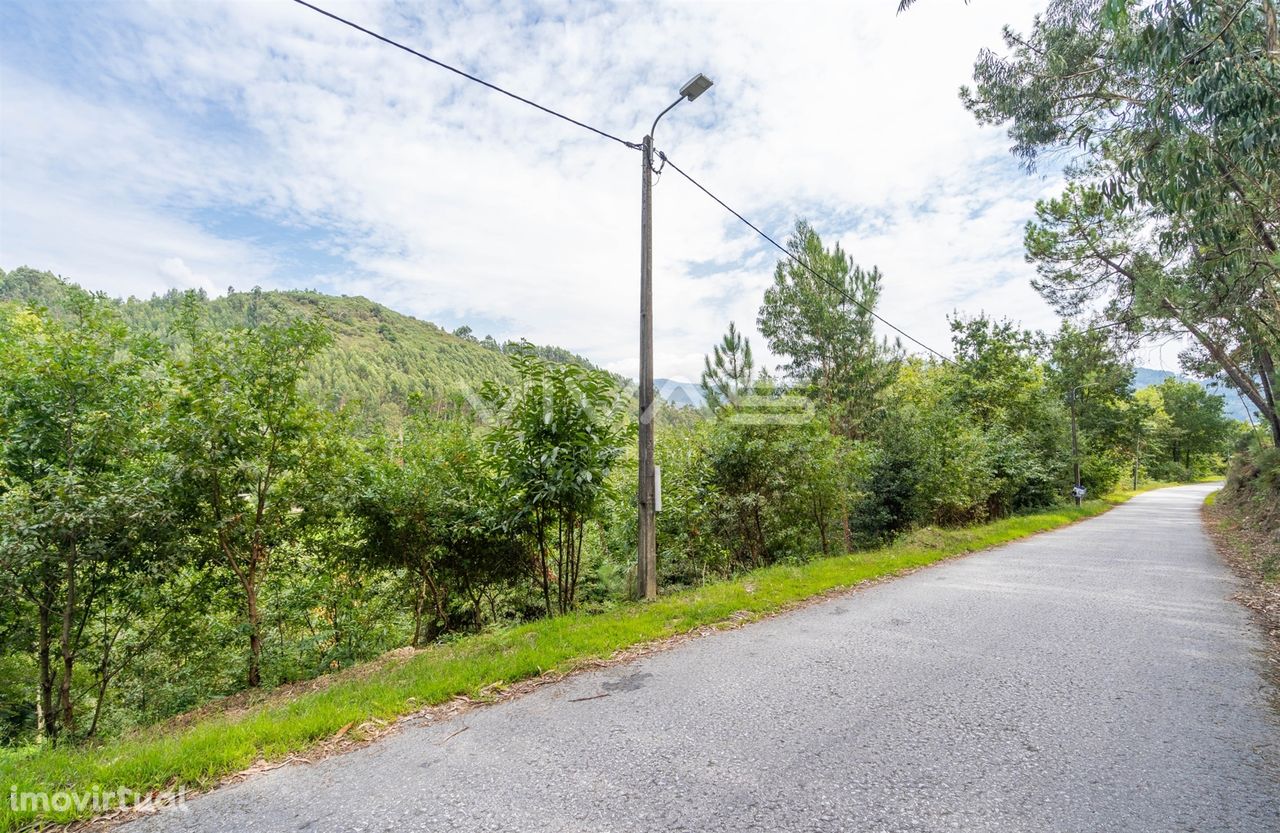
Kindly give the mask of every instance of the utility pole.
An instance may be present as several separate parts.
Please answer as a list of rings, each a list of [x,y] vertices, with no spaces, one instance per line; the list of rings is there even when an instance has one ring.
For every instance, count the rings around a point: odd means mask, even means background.
[[[653,141],[652,132],[642,140],[642,207],[641,230],[639,430],[638,531],[637,585],[639,598],[650,600],[657,598],[655,486],[654,465],[653,404],[652,239],[652,201]]]
[[[1070,395],[1070,405],[1072,448],[1074,475],[1074,484],[1073,493],[1075,504],[1080,507],[1082,500],[1080,493],[1081,475],[1078,441],[1076,396],[1079,388],[1072,388]]]
[[[652,210],[653,138],[658,121],[668,112],[684,100],[693,101],[714,83],[700,72],[680,89],[680,97],[659,114],[642,144],[641,268],[640,289],[639,465],[637,498],[638,522],[637,596],[650,601],[657,598],[656,508],[655,470],[653,425],[654,413],[652,289]]]

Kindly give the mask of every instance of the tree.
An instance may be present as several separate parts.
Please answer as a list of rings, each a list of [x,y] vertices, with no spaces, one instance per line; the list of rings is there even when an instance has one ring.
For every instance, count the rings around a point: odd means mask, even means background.
[[[788,248],[808,269],[789,259],[780,259],[775,269],[773,286],[766,290],[757,324],[775,354],[786,357],[785,373],[820,401],[836,432],[849,439],[861,437],[866,420],[876,407],[877,396],[892,380],[899,350],[875,337],[873,311],[878,301],[882,276],[878,269],[865,270],[856,266],[838,244],[831,250],[825,249],[819,236],[806,221],[800,220],[786,243]]]
[[[1123,430],[1130,444],[1132,460],[1131,473],[1131,483],[1134,490],[1138,489],[1142,473],[1147,467],[1146,460],[1162,451],[1162,435],[1167,431],[1169,417],[1164,408],[1162,398],[1157,389],[1149,387],[1138,390],[1124,403]]]
[[[201,326],[196,300],[189,295],[180,326],[187,353],[176,358],[171,369],[179,388],[169,410],[170,442],[187,519],[194,533],[204,539],[240,585],[249,645],[246,682],[249,687],[260,686],[263,637],[259,593],[272,563],[272,553],[302,521],[306,477],[319,456],[322,414],[301,392],[300,383],[310,363],[331,340],[325,327],[309,320],[265,321],[251,327],[214,331]]]
[[[615,381],[604,372],[567,364],[553,364],[525,351],[510,358],[521,380],[517,388],[490,383],[484,390],[485,400],[499,420],[489,435],[490,449],[499,467],[499,483],[512,502],[514,514],[532,527],[537,563],[537,580],[541,587],[546,614],[565,613],[574,608],[587,522],[599,515],[610,469],[622,454],[627,431],[616,412],[622,401]]]
[[[1208,458],[1220,462],[1226,453],[1233,434],[1232,421],[1223,414],[1224,403],[1221,397],[1208,392],[1199,384],[1170,377],[1164,380],[1156,387],[1168,419],[1164,427],[1163,444],[1170,462],[1181,465],[1180,477],[1193,477],[1196,473],[1197,461]]]
[[[434,486],[421,466],[420,444],[408,439],[400,443],[378,442],[369,452],[360,472],[356,496],[351,510],[359,528],[362,545],[357,553],[360,563],[403,570],[409,574],[413,588],[413,626],[410,644],[415,647],[449,627],[448,588],[438,577],[430,500]],[[429,603],[432,616],[427,618]]]
[[[1025,430],[1036,417],[1034,399],[1044,385],[1043,369],[1038,354],[1040,345],[1037,336],[1008,320],[994,320],[981,315],[970,318],[949,317],[952,336],[953,360],[963,379],[957,386],[955,395],[959,403],[975,417],[984,429]]]
[[[65,318],[58,321],[47,311],[0,303],[0,544],[0,564],[13,586],[28,600],[37,617],[35,637],[41,728],[48,739],[76,736],[76,705],[83,692],[75,692],[77,662],[86,646],[87,628],[116,588],[147,579],[148,564],[163,553],[151,545],[153,534],[164,527],[163,486],[156,476],[154,414],[163,390],[153,346],[134,341],[106,299],[78,291],[69,294]],[[105,677],[109,654],[98,665]]]
[[[1116,455],[1125,455],[1128,449],[1124,418],[1124,412],[1134,374],[1133,365],[1117,355],[1103,330],[1081,330],[1065,320],[1050,342],[1048,361],[1050,378],[1067,406],[1071,421],[1073,483],[1100,489],[1114,487],[1113,463]]]
[[[1014,151],[1030,165],[1044,154],[1068,150],[1079,161],[1068,170],[1069,186],[1061,198],[1041,202],[1027,234],[1027,251],[1041,275],[1036,287],[1065,315],[1101,310],[1116,323],[1116,338],[1186,329],[1199,346],[1182,357],[1189,371],[1224,373],[1266,420],[1275,442],[1280,442],[1274,355],[1280,347],[1280,257],[1275,230],[1280,226],[1280,177],[1275,176],[1280,150],[1280,65],[1275,8],[1272,0],[1177,0],[1139,5],[1126,0],[1054,0],[1026,37],[1006,29],[1007,57],[983,51],[975,65],[975,86],[961,94],[979,122],[1008,125]]]
[[[402,439],[374,450],[363,475],[355,512],[360,521],[364,541],[363,562],[407,570],[415,579],[413,646],[417,646],[440,630],[450,629],[450,599],[456,592],[466,599],[475,629],[483,625],[482,603],[498,587],[527,572],[525,530],[509,521],[496,473],[469,415],[449,411],[439,416],[421,415],[411,420]],[[428,601],[433,615],[428,633],[422,629]]]
[[[856,519],[860,537],[875,543],[920,523],[972,522],[986,516],[988,497],[994,489],[990,448],[980,424],[962,407],[955,396],[957,367],[912,359],[904,362],[897,379],[886,395],[885,407],[877,417],[874,451],[863,484]]]
[[[987,500],[987,515],[998,517],[1017,511],[1046,505],[1056,499],[1066,467],[1061,461],[1067,427],[1058,392],[1053,389],[1040,353],[1043,348],[1043,335],[1031,333],[1006,320],[996,321],[982,315],[966,319],[952,317],[951,324],[955,373],[945,376],[953,387],[953,402],[974,420],[987,438],[993,481]]]
[[[719,344],[713,346],[713,354],[704,357],[704,370],[701,377],[701,387],[708,406],[714,411],[736,404],[743,396],[750,395],[753,391],[756,379],[755,368],[749,339],[742,336],[731,320],[728,330]]]

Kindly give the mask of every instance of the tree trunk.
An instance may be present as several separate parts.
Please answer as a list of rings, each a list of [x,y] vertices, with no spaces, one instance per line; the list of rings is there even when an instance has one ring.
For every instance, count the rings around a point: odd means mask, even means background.
[[[95,737],[106,695],[112,675],[109,667],[112,647],[115,640],[114,635],[108,639],[105,635],[104,640],[102,655],[98,668],[98,679],[97,694],[91,721],[85,738]],[[104,631],[107,626],[104,616]]]
[[[75,723],[74,708],[71,695],[75,656],[72,644],[72,631],[76,598],[76,572],[78,549],[73,537],[68,547],[64,563],[64,571],[65,597],[63,610],[60,643],[63,665],[62,675],[59,684],[59,705],[61,712],[62,731],[69,736],[74,735]]]
[[[415,648],[420,647],[423,612],[426,603],[427,587],[425,580],[420,580],[417,585],[415,594],[414,615],[414,625],[411,646]]]
[[[568,577],[568,567],[566,563],[567,555],[565,537],[565,520],[562,513],[557,513],[557,552],[556,556],[557,562],[557,608],[560,614],[566,613],[567,599],[567,591],[566,584]]]
[[[250,629],[250,651],[247,680],[247,687],[256,689],[261,683],[261,656],[262,648],[260,614],[258,607],[258,590],[255,579],[250,575],[249,579],[245,582],[247,618]]]
[[[426,569],[422,574],[424,580],[427,584],[432,595],[433,605],[439,624],[438,629],[433,622],[428,632],[427,637],[429,641],[434,640],[441,630],[448,630],[449,626],[448,615],[444,603],[448,588],[441,589],[432,576],[430,570]]]
[[[54,590],[52,578],[46,568],[38,614],[38,651],[40,699],[39,703],[40,719],[44,735],[51,742],[56,742],[58,731],[58,719],[54,708],[53,693],[55,678],[51,663],[51,613],[54,595]]]
[[[820,507],[815,500],[814,511],[814,518],[820,538],[821,549],[824,556],[829,555],[829,548],[827,532]]]
[[[1257,408],[1271,428],[1273,442],[1280,446],[1280,415],[1277,411],[1273,397],[1258,388],[1244,371],[1229,357],[1224,349],[1184,315],[1181,310],[1167,298],[1163,298],[1160,303],[1168,311],[1186,328],[1207,351],[1230,378],[1235,385]],[[1268,379],[1264,384],[1264,388],[1271,386]],[[1260,365],[1263,360],[1259,357]],[[1262,376],[1268,375],[1263,371]]]
[[[766,542],[759,510],[759,505],[753,506],[753,515],[758,544],[758,563],[763,566]]]
[[[1270,352],[1261,348],[1258,352],[1259,374],[1262,385],[1262,391],[1270,409],[1269,427],[1271,428],[1273,446],[1280,447],[1280,410],[1276,407],[1274,386],[1275,370],[1273,361]]]
[[[538,564],[536,565],[539,570],[546,614],[549,617],[553,616],[553,610],[550,595],[548,559],[547,554],[545,521],[540,512],[535,521],[538,552]]]

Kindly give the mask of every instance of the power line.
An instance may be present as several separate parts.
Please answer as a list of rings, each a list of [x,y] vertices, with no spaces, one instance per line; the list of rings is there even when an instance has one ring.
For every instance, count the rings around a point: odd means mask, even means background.
[[[536,109],[634,150],[640,149],[639,144],[624,139],[538,103],[471,74],[304,0],[294,0],[294,2],[342,24],[448,71]],[[657,154],[664,164],[669,164],[683,177],[739,220],[819,280],[887,327],[947,363],[954,363],[952,359],[924,343],[890,322],[814,269],[714,194],[668,158],[664,152]],[[1090,330],[1114,326],[1125,322],[1114,322],[1089,329]]]
[[[623,145],[631,149],[640,149],[638,144],[626,140],[578,120],[491,83],[358,24],[303,0],[293,1],[331,19],[469,80],[584,129]]]
[[[822,275],[709,190],[682,169],[663,152],[659,151],[658,155],[664,164],[668,164],[684,178],[740,221],[820,281],[836,291],[848,301],[858,307],[878,321],[925,350],[947,363],[955,364],[951,358],[932,348],[882,317],[871,308],[852,296],[843,288]]]

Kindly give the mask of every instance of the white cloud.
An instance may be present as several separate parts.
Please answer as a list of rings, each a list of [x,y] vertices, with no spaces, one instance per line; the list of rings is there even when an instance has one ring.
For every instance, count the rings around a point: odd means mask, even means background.
[[[499,335],[567,346],[625,374],[636,367],[639,159],[635,153],[486,90],[290,3],[182,3],[101,7],[94,20],[96,65],[3,66],[3,204],[0,262],[51,267],[96,289],[139,294],[171,286],[328,285],[449,325],[473,319],[501,323]],[[830,4],[493,4],[426,8],[330,0],[333,10],[626,138],[638,138],[687,77],[704,70],[717,81],[710,93],[665,117],[657,144],[720,195],[782,236],[799,212],[864,265],[879,264],[886,277],[882,314],[933,346],[947,347],[946,314],[954,308],[1016,317],[1033,326],[1052,326],[1052,315],[1026,284],[1032,269],[1021,260],[1021,227],[1047,183],[1020,174],[997,130],[978,128],[956,99],[980,47],[997,45],[1000,24],[1027,25],[1031,11],[1023,2],[929,3],[896,17],[893,2]],[[705,352],[732,318],[749,333],[776,257],[668,168],[655,191],[657,375],[695,377]],[[296,274],[279,229],[310,230],[351,267]],[[228,210],[265,219],[263,235],[220,228],[207,215]],[[24,36],[46,37],[35,13]]]

